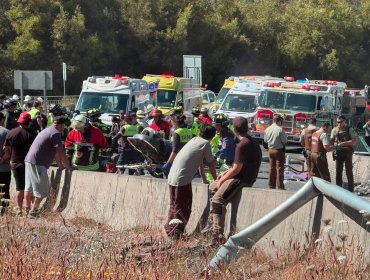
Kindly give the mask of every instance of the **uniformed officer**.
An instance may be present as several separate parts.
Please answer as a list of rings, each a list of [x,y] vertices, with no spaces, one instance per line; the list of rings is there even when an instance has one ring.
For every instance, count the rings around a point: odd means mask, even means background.
[[[317,177],[321,178],[329,182],[331,181],[326,154],[334,149],[330,142],[330,123],[324,123],[320,129],[312,134],[312,139],[310,148],[311,170],[311,175]]]
[[[346,125],[345,122],[346,118],[342,115],[337,118],[337,126],[332,130],[331,135],[331,140],[335,147],[334,156],[336,160],[336,184],[343,187],[342,172],[343,174],[343,165],[345,165],[348,182],[348,190],[353,192],[354,188],[353,168],[352,161],[353,154],[355,146],[357,142],[357,138],[352,128]]]
[[[300,142],[301,144],[304,148],[303,154],[306,159],[307,171],[308,176],[310,179],[311,175],[311,156],[310,158],[311,150],[311,146],[312,134],[318,130],[320,129],[316,125],[316,118],[311,118],[309,121],[309,125],[305,128],[303,129],[301,134],[300,137]]]
[[[269,151],[269,161],[270,167],[269,178],[268,183],[270,188],[285,189],[284,182],[284,175],[285,153],[285,146],[287,143],[287,136],[282,127],[283,119],[282,115],[274,115],[274,123],[268,127],[265,131],[264,140],[268,145]]]

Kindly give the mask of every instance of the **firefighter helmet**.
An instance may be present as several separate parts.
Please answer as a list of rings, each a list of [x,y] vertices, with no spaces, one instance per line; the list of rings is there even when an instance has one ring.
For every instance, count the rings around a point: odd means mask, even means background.
[[[217,114],[216,113],[213,119],[213,123],[216,124],[222,124],[220,125],[225,126],[229,125],[229,121],[226,115],[225,115],[221,113]]]
[[[96,118],[101,116],[101,111],[97,108],[91,108],[93,109],[89,109],[87,112],[86,116],[89,118]]]

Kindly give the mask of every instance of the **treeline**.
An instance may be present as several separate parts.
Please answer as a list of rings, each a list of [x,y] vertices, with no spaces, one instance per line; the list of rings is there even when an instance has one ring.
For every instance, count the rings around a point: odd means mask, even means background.
[[[203,55],[203,82],[217,92],[226,76],[240,74],[267,74],[280,76],[291,75],[302,78],[332,79],[346,81],[351,87],[362,87],[369,81],[370,43],[370,0],[239,0],[79,0],[2,0],[0,8],[0,88],[3,93],[13,94],[13,70],[52,70],[54,78],[54,94],[63,94],[62,61],[68,64],[67,94],[78,94],[83,80],[90,75],[108,75],[117,73],[140,78],[146,73],[171,73],[182,76],[182,54]]]

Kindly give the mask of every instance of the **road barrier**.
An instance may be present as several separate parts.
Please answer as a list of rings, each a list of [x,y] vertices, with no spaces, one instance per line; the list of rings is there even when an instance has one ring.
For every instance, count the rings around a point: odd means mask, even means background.
[[[229,238],[225,244],[223,244],[209,264],[209,268],[224,267],[232,260],[240,257],[245,250],[249,249],[267,233],[308,202],[322,194],[326,197],[343,206],[344,211],[348,208],[347,213],[351,213],[350,217],[354,220],[368,233],[370,233],[370,227],[367,220],[362,217],[364,213],[370,213],[370,202],[342,188],[321,179],[313,177],[302,188],[283,203],[259,220],[245,229]],[[315,213],[315,215],[320,215],[323,213]],[[365,236],[365,243],[367,238]]]
[[[115,230],[142,229],[148,227],[161,229],[166,222],[169,205],[169,194],[167,180],[141,176],[133,176],[85,171],[62,172],[50,167],[49,174],[51,190],[47,203],[58,212],[67,219],[80,218],[89,219],[105,224]],[[282,211],[282,215],[289,216],[265,235],[261,235],[257,246],[269,253],[274,254],[278,248],[286,247],[292,242],[297,242],[302,244],[307,242],[306,236],[317,235],[321,230],[321,219],[330,220],[333,225],[333,231],[340,230],[335,226],[337,221],[348,218],[348,232],[360,237],[364,251],[370,254],[369,232],[352,220],[358,218],[358,214],[352,212],[341,205],[334,206],[328,198],[314,198],[319,192],[310,193],[306,186],[296,193],[278,190],[251,188],[244,188],[240,196],[235,197],[231,204],[227,208],[225,234],[236,232],[253,224],[271,211],[281,211],[278,206],[291,197],[298,194],[308,202],[300,208],[296,207]],[[209,209],[209,197],[207,185],[194,182],[192,213],[186,229],[189,234],[199,232],[206,226]],[[12,194],[15,192],[14,180],[12,180]],[[251,239],[256,241],[256,236]]]

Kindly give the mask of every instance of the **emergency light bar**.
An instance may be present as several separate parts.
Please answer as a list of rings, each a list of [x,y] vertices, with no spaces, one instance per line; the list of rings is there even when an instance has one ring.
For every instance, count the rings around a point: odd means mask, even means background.
[[[175,77],[171,74],[161,74],[161,77],[166,78],[173,78]]]
[[[284,80],[287,81],[294,82],[295,80],[295,78],[294,77],[286,76],[285,75]]]

